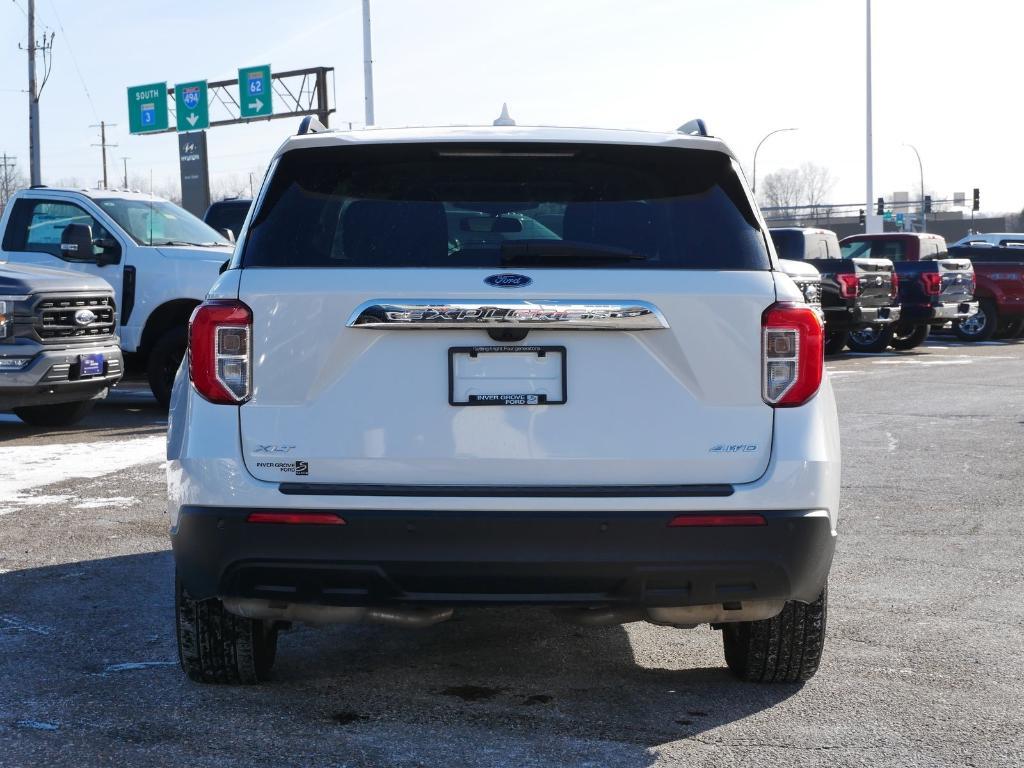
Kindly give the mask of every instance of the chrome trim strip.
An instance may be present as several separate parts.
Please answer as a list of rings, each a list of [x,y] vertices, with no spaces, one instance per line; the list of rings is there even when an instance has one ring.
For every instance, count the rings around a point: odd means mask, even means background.
[[[357,328],[397,330],[416,329],[452,329],[506,327],[538,329],[595,330],[638,330],[669,329],[669,324],[660,310],[649,302],[634,300],[621,301],[544,299],[535,301],[523,300],[456,300],[448,302],[434,299],[375,299],[360,304],[349,317],[346,327]]]

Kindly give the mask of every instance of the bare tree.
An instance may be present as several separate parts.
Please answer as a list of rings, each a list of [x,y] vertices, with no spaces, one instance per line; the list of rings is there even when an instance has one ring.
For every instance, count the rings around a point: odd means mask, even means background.
[[[798,206],[822,206],[837,182],[828,169],[810,162],[806,162],[798,168],[781,169],[766,176],[760,187],[760,203],[763,207],[778,209],[768,212],[769,218],[795,218],[794,208]]]
[[[8,200],[12,197],[15,192],[28,186],[28,180],[21,172],[17,164],[13,159],[9,159],[6,163],[0,166],[0,212],[2,212],[6,205]]]

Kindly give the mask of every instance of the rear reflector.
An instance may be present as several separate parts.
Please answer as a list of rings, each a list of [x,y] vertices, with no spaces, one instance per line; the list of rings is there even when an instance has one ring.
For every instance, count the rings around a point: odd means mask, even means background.
[[[310,525],[346,525],[345,519],[334,513],[321,513],[317,512],[303,513],[263,512],[253,512],[248,515],[247,522],[252,523],[258,523]]]
[[[674,517],[669,524],[669,527],[710,527],[733,526],[762,526],[767,524],[763,515],[757,514],[682,514]]]

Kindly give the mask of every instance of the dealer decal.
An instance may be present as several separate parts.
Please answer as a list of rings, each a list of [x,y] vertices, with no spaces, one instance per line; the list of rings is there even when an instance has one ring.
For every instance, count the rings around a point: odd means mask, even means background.
[[[292,462],[278,462],[274,461],[256,462],[256,467],[262,469],[277,469],[282,472],[296,475],[297,476],[308,476],[309,472],[309,466],[307,461],[299,460]]]

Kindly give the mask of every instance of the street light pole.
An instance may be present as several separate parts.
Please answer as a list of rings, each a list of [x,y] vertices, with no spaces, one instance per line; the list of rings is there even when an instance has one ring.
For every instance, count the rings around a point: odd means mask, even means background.
[[[923,166],[919,152],[915,145],[904,143],[904,146],[911,148],[915,153],[919,165],[920,181],[920,196],[921,232],[926,232],[925,190],[923,178]]]
[[[369,127],[375,124],[373,85],[373,63],[371,45],[370,0],[363,0],[362,4],[364,72],[365,125]]]
[[[762,138],[756,147],[753,160],[752,183],[751,193],[756,195],[757,169],[757,159],[759,150],[768,138],[778,133],[792,131],[796,131],[798,128],[783,128],[772,131]]]

